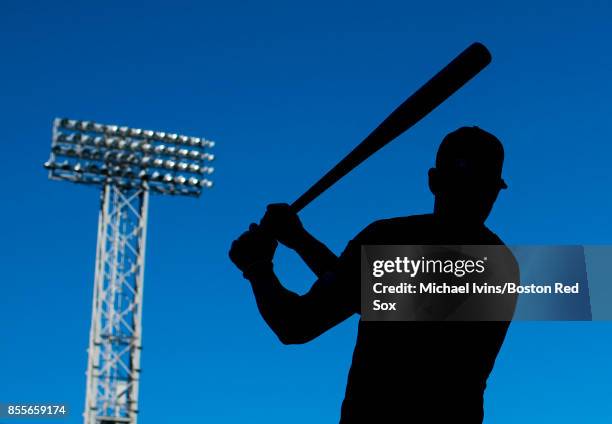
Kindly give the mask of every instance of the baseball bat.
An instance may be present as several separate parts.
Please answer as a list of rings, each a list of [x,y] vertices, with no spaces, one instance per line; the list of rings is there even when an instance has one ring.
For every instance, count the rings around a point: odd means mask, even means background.
[[[295,201],[291,205],[292,210],[297,213],[330,187],[373,154],[414,125],[469,81],[491,62],[491,54],[483,44],[477,42],[472,44],[422,86],[399,106],[375,129],[358,145],[328,172]]]

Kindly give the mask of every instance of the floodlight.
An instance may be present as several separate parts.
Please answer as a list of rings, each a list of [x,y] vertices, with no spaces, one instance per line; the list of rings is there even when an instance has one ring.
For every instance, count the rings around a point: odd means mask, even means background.
[[[179,180],[175,172],[188,173],[183,177],[188,181],[203,173],[211,173],[213,168],[203,166],[203,162],[213,160],[214,156],[206,150],[215,144],[207,139],[158,131],[146,130],[114,125],[105,125],[90,121],[83,121],[68,119],[56,119],[54,123],[51,156],[45,167],[49,170],[50,178],[89,184],[114,184],[121,188],[138,187],[146,179],[153,180],[157,183],[172,186]],[[168,178],[152,179],[145,171],[151,167],[164,169],[172,172],[163,174]],[[201,193],[201,189],[209,185],[194,184],[198,189],[189,191],[188,195],[198,197]],[[167,190],[155,190],[160,193],[185,194],[185,191]],[[79,179],[71,174],[78,163]],[[129,173],[122,168],[128,165],[132,166]],[[101,179],[99,174],[107,174],[109,178]]]

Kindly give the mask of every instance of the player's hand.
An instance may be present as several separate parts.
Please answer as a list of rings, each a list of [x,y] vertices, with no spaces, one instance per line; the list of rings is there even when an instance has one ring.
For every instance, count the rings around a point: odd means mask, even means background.
[[[260,226],[273,237],[285,246],[295,250],[299,245],[301,241],[307,233],[302,224],[297,214],[291,208],[289,204],[283,203],[269,204],[265,214],[260,222]]]
[[[271,263],[278,244],[276,240],[272,237],[258,225],[253,223],[249,226],[249,230],[245,232],[237,239],[232,244],[229,252],[229,256],[232,261],[243,273],[256,263]]]

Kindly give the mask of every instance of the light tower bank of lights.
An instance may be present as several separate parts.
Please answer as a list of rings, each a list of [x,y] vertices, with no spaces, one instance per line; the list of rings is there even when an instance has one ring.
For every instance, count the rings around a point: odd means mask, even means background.
[[[99,216],[90,337],[89,343],[84,424],[137,423],[142,323],[142,309],[148,200],[150,193],[172,195],[199,196],[203,188],[212,187],[212,182],[204,177],[214,171],[206,164],[215,158],[208,151],[215,143],[202,138],[81,121],[58,118],[54,120],[50,159],[45,164],[50,179],[101,186],[101,207]]]

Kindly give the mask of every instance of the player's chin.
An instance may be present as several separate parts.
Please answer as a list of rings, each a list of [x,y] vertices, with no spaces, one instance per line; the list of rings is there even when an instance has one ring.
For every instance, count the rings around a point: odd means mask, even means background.
[[[485,210],[479,209],[481,210],[475,210],[467,211],[464,217],[464,221],[467,225],[472,226],[479,226],[484,224],[490,214],[491,210],[490,208]]]

